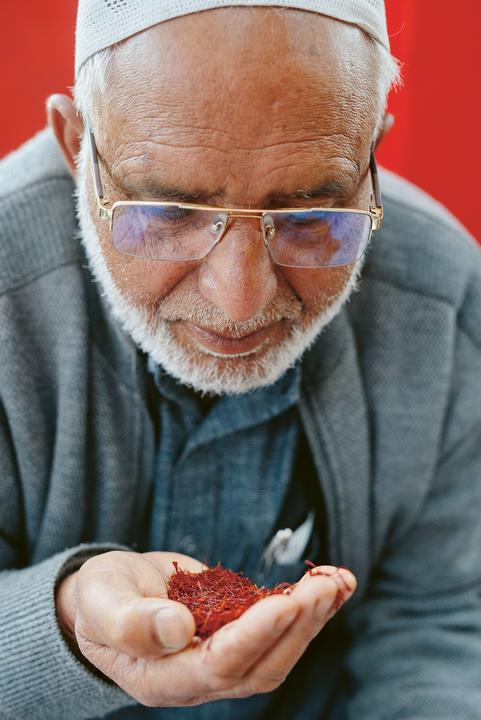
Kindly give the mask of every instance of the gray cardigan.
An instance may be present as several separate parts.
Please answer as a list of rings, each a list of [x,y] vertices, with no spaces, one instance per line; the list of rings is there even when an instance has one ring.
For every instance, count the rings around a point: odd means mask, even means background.
[[[301,412],[321,484],[328,518],[329,562],[350,566],[359,579],[359,591],[342,612],[339,622],[350,639],[342,659],[351,691],[340,693],[328,712],[326,703],[336,678],[328,679],[332,656],[320,648],[313,700],[328,718],[410,720],[481,719],[481,324],[481,253],[466,233],[439,205],[399,178],[383,172],[386,220],[367,257],[361,288],[304,358]],[[0,570],[0,719],[81,719],[101,716],[129,704],[129,698],[118,688],[103,681],[73,657],[57,629],[52,590],[67,561],[77,562],[111,544],[134,547],[145,514],[155,455],[154,432],[146,401],[146,360],[114,322],[87,270],[76,235],[72,184],[48,130],[0,163]]]

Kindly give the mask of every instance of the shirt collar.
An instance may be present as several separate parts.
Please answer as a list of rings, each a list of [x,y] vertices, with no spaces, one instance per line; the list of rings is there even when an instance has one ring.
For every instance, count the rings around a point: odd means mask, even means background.
[[[289,408],[297,405],[300,396],[301,374],[300,362],[290,368],[273,384],[239,395],[221,395],[206,417],[207,422],[201,424],[196,434],[202,435],[196,440],[204,442],[266,421],[280,414]],[[181,406],[184,411],[198,413],[200,423],[203,418],[198,403],[198,395],[191,389],[177,381],[160,366],[156,364],[149,358],[148,367],[153,376],[155,384],[162,398],[167,399]]]

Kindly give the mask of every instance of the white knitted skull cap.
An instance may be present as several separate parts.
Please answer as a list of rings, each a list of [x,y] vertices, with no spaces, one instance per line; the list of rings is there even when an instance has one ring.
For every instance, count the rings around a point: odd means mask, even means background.
[[[92,55],[158,23],[177,17],[219,7],[234,6],[267,6],[296,8],[329,16],[342,21],[357,25],[389,50],[389,45],[384,0],[276,0],[272,2],[264,0],[168,0],[79,0],[77,20],[75,70],[77,75],[79,68]]]

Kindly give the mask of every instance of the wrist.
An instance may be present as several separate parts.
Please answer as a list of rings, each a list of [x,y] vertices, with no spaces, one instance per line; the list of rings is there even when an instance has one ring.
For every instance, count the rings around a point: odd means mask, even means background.
[[[69,641],[75,641],[76,594],[77,572],[74,572],[63,579],[59,584],[56,590],[55,598],[57,619],[60,627],[63,633]]]

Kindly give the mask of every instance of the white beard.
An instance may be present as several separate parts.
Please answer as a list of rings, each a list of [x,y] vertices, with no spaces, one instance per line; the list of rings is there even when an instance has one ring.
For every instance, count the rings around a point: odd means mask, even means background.
[[[157,314],[153,323],[146,310],[142,310],[127,299],[117,287],[108,269],[88,203],[88,186],[87,179],[90,166],[90,157],[87,143],[84,137],[78,160],[77,212],[80,226],[81,240],[85,248],[91,270],[110,306],[112,313],[132,339],[152,360],[180,382],[198,392],[209,395],[240,394],[274,383],[299,359],[336,315],[355,289],[361,272],[362,262],[356,264],[344,288],[334,299],[329,306],[313,318],[307,327],[293,326],[285,340],[279,344],[269,347],[256,358],[256,352],[226,358],[219,354],[210,352],[200,346],[197,354],[182,345],[172,332],[169,321]],[[211,310],[214,316],[219,317],[220,310],[216,308]],[[243,323],[244,333],[247,323]]]

